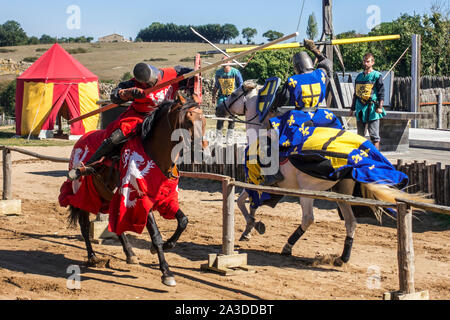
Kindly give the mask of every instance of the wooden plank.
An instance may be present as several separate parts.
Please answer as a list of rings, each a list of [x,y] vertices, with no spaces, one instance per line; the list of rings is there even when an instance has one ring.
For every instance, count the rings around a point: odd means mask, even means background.
[[[54,162],[64,163],[68,163],[70,159],[68,158],[64,158],[48,156],[42,155],[37,153],[22,149],[14,147],[6,146],[0,146],[0,149],[4,149],[2,150],[8,149],[12,151],[14,151],[27,155],[43,160],[46,160]]]
[[[376,200],[359,198],[354,196],[325,191],[315,191],[300,189],[290,189],[273,187],[250,184],[242,182],[237,181],[233,181],[229,182],[236,186],[253,190],[289,196],[300,196],[312,198],[316,199],[320,199],[332,201],[344,201],[350,204],[355,205],[372,206],[389,207],[393,208],[397,205],[386,202]]]
[[[427,211],[431,211],[450,215],[450,208],[449,206],[445,206],[427,203],[412,200],[402,199],[397,199],[397,200],[405,203],[415,208],[422,209]]]
[[[414,253],[412,235],[412,211],[406,203],[398,202],[397,207],[397,222],[398,244],[397,249],[398,259],[399,277],[400,291],[403,293],[410,294],[415,292],[414,285]]]

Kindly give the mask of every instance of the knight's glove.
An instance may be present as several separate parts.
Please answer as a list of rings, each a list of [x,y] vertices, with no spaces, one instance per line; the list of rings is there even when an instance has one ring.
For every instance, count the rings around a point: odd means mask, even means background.
[[[125,89],[119,91],[119,96],[122,100],[127,101],[131,101],[129,100],[144,98],[145,96],[144,90],[136,87],[133,88]]]
[[[304,47],[314,53],[314,54],[317,58],[322,57],[322,54],[318,49],[313,40],[308,39],[304,39]]]

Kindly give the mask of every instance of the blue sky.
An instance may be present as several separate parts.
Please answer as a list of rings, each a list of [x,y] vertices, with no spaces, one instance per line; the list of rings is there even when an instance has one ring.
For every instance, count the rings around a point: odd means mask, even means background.
[[[59,1],[41,0],[37,1],[25,0],[17,2],[1,0],[0,25],[10,19],[18,21],[29,36],[40,36],[44,34],[62,37],[92,36],[95,40],[99,37],[113,33],[118,33],[134,39],[139,31],[154,22],[173,23],[180,25],[200,25],[212,23],[234,23],[240,32],[245,27],[257,28],[258,34],[255,39],[257,43],[265,41],[261,34],[270,29],[288,34],[296,32],[303,0],[280,0],[276,1],[260,0],[228,0],[224,1],[204,0],[168,0],[164,1],[144,0],[131,1],[81,0]],[[433,0],[333,0],[333,21],[336,34],[351,30],[363,33],[368,33],[367,21],[373,21],[375,11],[367,11],[370,6],[377,6],[381,23],[398,18],[401,13],[418,14],[428,13]],[[298,40],[306,37],[305,32],[309,15],[314,12],[319,25],[319,37],[322,30],[322,0],[306,0],[299,29],[300,34]],[[80,10],[80,29],[70,29],[66,26],[71,14],[66,13],[70,5],[78,6]]]

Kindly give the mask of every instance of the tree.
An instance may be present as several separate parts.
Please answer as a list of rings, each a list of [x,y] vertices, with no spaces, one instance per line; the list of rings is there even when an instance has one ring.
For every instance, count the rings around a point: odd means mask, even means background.
[[[24,30],[23,30],[18,22],[10,20],[1,25],[0,26],[0,46],[16,46],[18,45],[27,44],[28,38]]]
[[[31,36],[33,37],[29,37],[27,43],[27,44],[31,45],[35,45],[40,43],[38,38],[35,36]]]
[[[318,33],[318,27],[314,12],[309,16],[308,20],[308,24],[307,28],[306,33],[309,39],[313,40],[317,37]]]
[[[249,44],[251,43],[251,39],[256,36],[257,32],[257,30],[253,28],[247,27],[248,28],[244,28],[241,33],[243,37],[247,40],[247,44]]]
[[[266,39],[270,42],[280,38],[284,36],[284,34],[280,32],[272,30],[267,30],[263,35],[263,37],[268,38]]]
[[[54,38],[48,35],[44,34],[43,34],[39,40],[40,43],[43,44],[51,44],[56,43],[56,38]]]
[[[236,38],[238,35],[239,37],[239,32],[235,25],[231,24],[224,24],[222,27],[222,32],[223,38],[222,38],[225,44],[225,41],[229,41],[227,42],[230,43],[230,40]]]

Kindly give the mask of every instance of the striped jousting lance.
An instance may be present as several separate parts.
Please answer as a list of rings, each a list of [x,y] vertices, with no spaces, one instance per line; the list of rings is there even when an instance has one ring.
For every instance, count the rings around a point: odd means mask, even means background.
[[[219,61],[210,65],[194,71],[188,73],[180,76],[171,80],[158,84],[150,88],[144,90],[145,96],[152,92],[156,91],[173,84],[192,77],[196,75],[211,69],[214,69],[225,63],[238,59],[242,57],[264,49],[265,48],[269,47],[294,37],[298,35],[298,31],[289,35],[280,38],[262,45],[258,46],[240,53],[236,55]],[[109,110],[120,106],[116,104],[110,104],[106,106],[72,119],[67,122],[70,124]]]
[[[400,39],[400,35],[395,35],[373,36],[365,37],[361,37],[342,39],[334,39],[326,41],[320,41],[314,43],[317,45],[339,45],[359,43],[366,42],[380,41],[391,40],[395,40]],[[279,44],[266,47],[261,50],[266,50],[289,49],[303,47],[303,43],[293,42],[294,43]],[[244,52],[248,50],[251,50],[256,47],[240,47],[238,48],[231,48],[223,50],[227,53],[233,53]],[[201,54],[216,54],[221,53],[221,51],[215,50],[210,51],[198,52]]]

